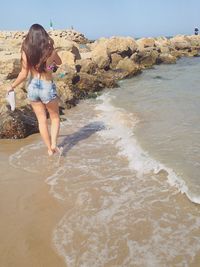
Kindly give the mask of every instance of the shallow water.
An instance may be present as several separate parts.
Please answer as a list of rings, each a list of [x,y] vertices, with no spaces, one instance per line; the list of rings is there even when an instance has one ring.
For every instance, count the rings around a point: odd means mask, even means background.
[[[200,181],[199,177],[200,169],[200,160],[199,162],[200,146],[199,140],[200,132],[199,116],[200,104],[200,78],[199,74],[200,62],[200,58],[185,58],[180,60],[176,65],[165,65],[157,66],[151,70],[145,71],[142,75],[130,80],[122,82],[121,88],[112,94],[113,98],[112,104],[118,107],[124,108],[132,113],[137,113],[140,118],[140,122],[135,132],[137,138],[142,146],[153,158],[174,170],[177,176],[176,182],[181,182],[181,190],[185,191],[190,200],[200,204]]]
[[[171,68],[178,68],[178,72],[185,68],[180,60],[180,65],[160,66],[155,69],[146,71],[142,75],[120,83],[121,88],[106,92],[96,100],[87,100],[66,113],[67,121],[63,123],[59,141],[63,148],[63,156],[48,159],[44,152],[44,146],[40,141],[24,146],[10,157],[10,164],[17,168],[21,168],[29,172],[46,174],[46,182],[50,187],[50,193],[60,201],[62,205],[68,207],[62,219],[54,229],[52,240],[58,252],[65,260],[67,266],[95,267],[112,266],[137,267],[199,266],[200,236],[200,229],[199,206],[191,202],[180,190],[186,193],[188,186],[187,181],[167,159],[173,163],[172,156],[167,156],[168,151],[174,148],[175,138],[168,132],[169,126],[165,126],[160,117],[162,112],[166,116],[165,120],[172,118],[168,115],[169,107],[168,103],[164,111],[164,103],[169,94],[176,93],[170,91],[171,87],[167,87],[170,93],[164,91],[166,87],[162,81],[168,81],[167,71]],[[172,121],[178,122],[179,117],[179,110],[177,107],[177,114],[173,112]],[[161,149],[168,139],[168,145]],[[163,78],[155,77],[162,74]],[[175,97],[168,97],[172,101]],[[157,89],[152,83],[157,84]]]

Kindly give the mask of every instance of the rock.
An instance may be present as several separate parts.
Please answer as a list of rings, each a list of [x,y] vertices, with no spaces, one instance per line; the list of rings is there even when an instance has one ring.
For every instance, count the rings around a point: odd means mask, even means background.
[[[122,56],[116,53],[112,53],[114,54],[111,54],[111,59],[110,68],[112,69],[116,69],[116,67],[119,62],[119,61],[123,59]]]
[[[189,39],[182,35],[177,35],[179,36],[176,36],[170,39],[170,43],[172,46],[173,47],[177,50],[181,50],[190,49],[191,45],[189,41]]]
[[[94,74],[96,72],[97,68],[97,64],[92,61],[92,60],[88,58],[89,59],[82,59],[77,61],[76,64],[76,68],[79,73],[79,71],[84,72],[90,74]]]
[[[37,120],[32,110],[31,110],[28,106],[20,109],[16,109],[14,112],[10,111],[2,112],[0,118],[0,138],[9,139],[19,139],[24,138],[34,133],[38,133],[38,125]]]
[[[192,36],[187,36],[188,39],[192,47],[199,49],[200,47],[200,35],[190,35]]]
[[[1,60],[0,65],[0,73],[6,75],[6,79],[15,79],[18,75],[21,70],[21,65],[20,58],[21,57],[12,59],[12,58],[3,57]]]
[[[50,36],[54,39],[56,37],[60,38],[58,39],[63,39],[72,41],[77,43],[84,44],[88,43],[89,41],[83,34],[73,29],[68,29],[64,30],[55,30],[49,31]]]
[[[89,40],[81,33],[73,29],[67,29],[65,30],[54,30],[48,31],[49,35],[54,39],[54,38],[57,39],[57,37],[60,39],[68,40],[84,44],[89,42]],[[13,41],[19,41],[20,44],[25,36],[26,36],[27,32],[27,31],[22,32],[16,31],[4,31],[0,33],[0,38],[5,39],[9,39]]]
[[[187,56],[192,57],[198,57],[199,55],[199,49],[192,49],[188,51]]]
[[[104,70],[100,70],[96,75],[97,79],[100,81],[102,88],[117,88],[118,86],[117,82],[115,81],[119,79],[119,75],[117,78],[116,72],[111,70],[106,71]]]
[[[143,50],[144,48],[151,47],[155,47],[155,39],[153,38],[141,38],[136,41],[136,42],[138,46],[138,50]]]
[[[58,96],[60,100],[61,104],[61,106],[69,108],[76,105],[77,101],[77,100],[71,88],[73,87],[67,84],[63,81],[59,81],[58,83],[57,81],[57,90]]]
[[[75,83],[74,88],[77,96],[77,91],[79,94],[79,96],[83,96],[85,97],[90,90],[92,92],[101,90],[103,87],[103,86],[99,80],[99,79],[96,78],[96,76],[89,74],[85,73],[81,73],[77,75],[79,78],[79,79],[77,78],[78,83]]]
[[[171,44],[170,43],[169,39],[168,39],[165,37],[159,37],[155,39],[155,47],[157,47],[160,52],[163,53],[169,53]]]
[[[72,52],[68,51],[60,51],[59,54],[60,58],[61,56],[62,61],[62,65],[67,65],[67,66],[72,68],[75,69],[75,56]]]
[[[176,57],[168,53],[163,53],[159,54],[159,55],[157,59],[156,58],[156,63],[159,64],[163,63],[166,64],[171,64],[176,63]]]
[[[142,68],[146,68],[150,67],[156,63],[156,59],[157,59],[159,54],[156,50],[145,48],[147,49],[144,49],[135,53],[131,56],[131,59],[141,66]]]
[[[91,59],[92,58],[92,54],[91,51],[86,51],[88,52],[82,52],[80,53],[81,57],[81,59]]]
[[[97,75],[98,79],[101,80],[103,85],[107,88],[111,88],[118,87],[118,84],[115,82],[122,79],[128,77],[129,73],[127,71],[120,69],[110,69],[106,71],[104,70],[98,70]]]
[[[110,61],[110,59],[108,55],[107,50],[106,43],[102,42],[98,43],[100,44],[95,45],[94,49],[91,52],[91,57],[94,63],[96,63],[99,68],[101,69],[105,69],[105,68],[109,67]]]
[[[107,76],[107,72],[102,70],[101,70],[95,75],[93,75],[85,73],[79,73],[76,78],[76,81],[73,86],[73,91],[78,99],[87,97],[88,94],[92,92],[96,92],[100,91],[104,88],[106,87],[109,88],[113,87],[117,87],[117,85],[115,79],[111,76]]]
[[[114,53],[121,55],[123,57],[129,57],[137,50],[138,46],[136,42],[133,38],[129,37],[112,37],[106,40],[106,42],[107,52],[109,56],[113,54]]]
[[[114,57],[117,58],[116,56],[111,57],[113,54],[117,54],[123,58],[128,57],[130,57],[137,49],[137,45],[134,39],[129,37],[113,37],[106,39],[107,38],[102,38],[98,40],[94,43],[90,45],[91,53],[91,57],[93,61],[97,64],[100,69],[104,69],[109,68],[111,61],[114,62]],[[116,62],[110,65],[113,69],[117,63]]]
[[[73,45],[71,50],[72,54],[74,54],[75,58],[75,61],[81,59],[81,57],[78,47],[74,46]]]
[[[186,56],[187,55],[187,51],[182,52],[184,51],[180,50],[177,50],[175,49],[171,51],[170,50],[170,54],[178,59],[182,57],[182,56]]]
[[[7,79],[13,79],[17,78],[18,75],[21,70],[21,64],[20,60],[16,59],[18,60],[14,60],[13,65],[13,67],[9,73],[8,71]]]
[[[59,56],[61,57],[64,64],[69,62],[66,61],[70,60],[68,61],[73,61],[73,62],[77,60],[81,59],[81,56],[77,45],[74,44],[74,42],[68,41],[67,40],[66,45],[68,45],[58,51]]]
[[[200,45],[200,36],[176,36],[170,39],[165,37],[151,38],[142,38],[136,41],[130,37],[120,37],[102,38],[92,43],[83,44],[87,41],[84,35],[73,30],[55,30],[50,32],[51,36],[55,43],[58,52],[62,59],[63,63],[53,75],[57,85],[57,89],[60,100],[60,109],[70,108],[78,103],[79,99],[87,97],[96,97],[103,88],[108,88],[117,87],[117,81],[134,75],[140,73],[142,69],[150,67],[155,64],[163,63],[168,64],[175,63],[177,59],[183,56],[198,56]],[[6,106],[7,103],[5,99],[6,88],[10,85],[11,81],[6,81],[16,78],[21,68],[20,59],[20,49],[23,38],[27,32],[18,32],[0,32],[0,108],[0,138],[23,138],[33,133],[38,131],[37,121],[33,112],[28,104],[25,84],[21,84],[16,90],[17,102],[17,109],[12,113]]]
[[[70,72],[76,72],[76,66],[75,68],[76,62],[78,59],[79,61],[81,57],[78,48],[76,46],[72,45],[69,49],[68,51],[64,50],[59,51],[58,53],[62,60],[62,65],[59,67],[57,72],[56,73],[57,77],[62,77],[64,75],[68,74]]]
[[[125,58],[121,60],[120,60],[116,67],[116,69],[121,69],[127,71],[125,72],[129,72],[128,73],[127,77],[130,77],[138,73],[140,69],[139,68],[138,64],[137,64],[132,60],[129,58]]]

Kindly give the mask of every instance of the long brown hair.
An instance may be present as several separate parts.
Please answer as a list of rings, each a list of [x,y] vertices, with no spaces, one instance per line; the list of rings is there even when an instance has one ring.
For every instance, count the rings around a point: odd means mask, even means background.
[[[26,55],[27,59],[28,66],[31,68],[35,68],[40,73],[45,71],[46,67],[46,61],[47,59],[51,54],[54,48],[53,47],[53,41],[50,37],[46,31],[41,25],[37,24],[33,24],[30,28],[28,33],[25,38],[25,39],[22,44],[22,51],[24,51]]]

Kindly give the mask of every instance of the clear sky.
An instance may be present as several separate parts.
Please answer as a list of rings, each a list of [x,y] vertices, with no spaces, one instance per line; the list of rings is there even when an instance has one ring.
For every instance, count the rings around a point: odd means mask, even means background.
[[[200,29],[200,0],[69,0],[19,0],[7,1],[5,0],[0,0],[0,30],[27,30],[34,23],[38,23],[43,25],[48,30],[51,18],[55,29],[67,29],[72,26],[77,30],[81,32],[90,39],[95,39],[101,37],[107,37],[115,35],[138,37],[172,36],[178,34],[193,34],[195,26]]]

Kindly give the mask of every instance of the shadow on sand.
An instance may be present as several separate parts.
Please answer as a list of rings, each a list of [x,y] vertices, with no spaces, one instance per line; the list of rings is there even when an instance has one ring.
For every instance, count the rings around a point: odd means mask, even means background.
[[[62,156],[66,156],[67,152],[80,141],[81,141],[88,138],[93,134],[106,128],[103,122],[97,121],[85,125],[76,132],[72,134],[68,135],[61,135],[60,137],[66,136],[64,138],[58,146],[63,148]]]

